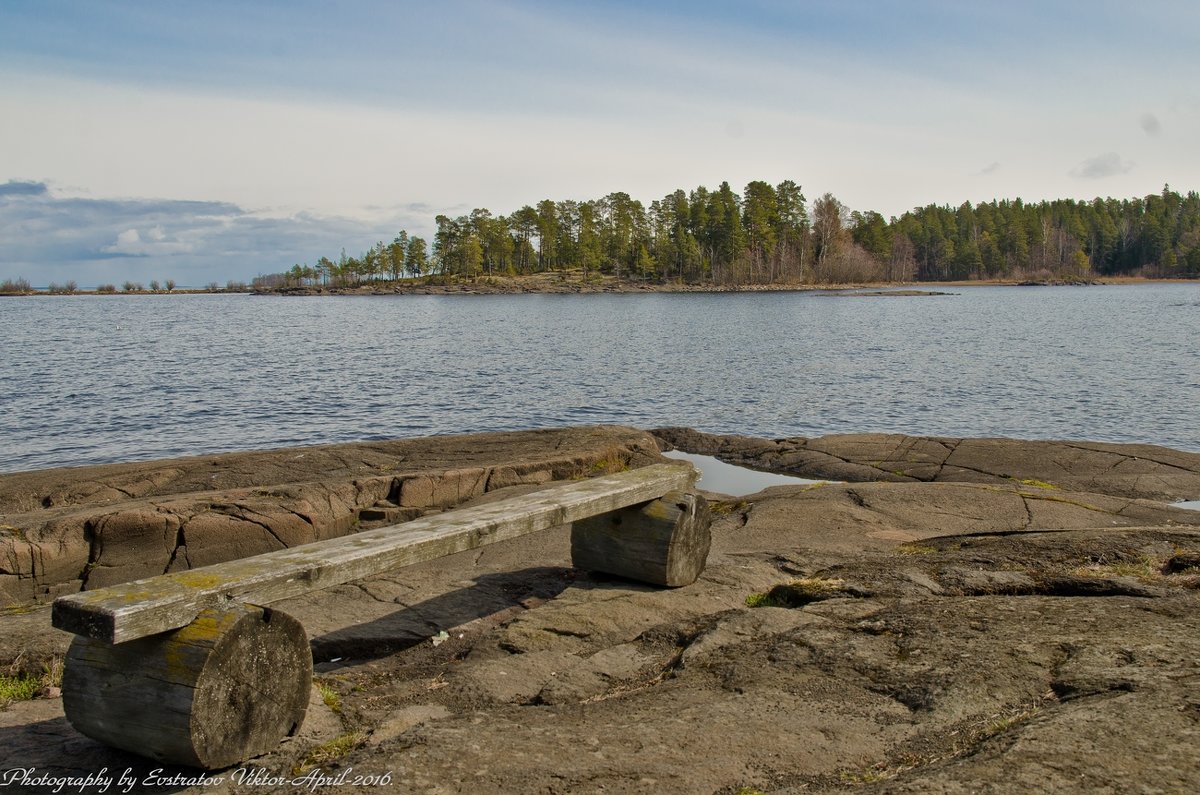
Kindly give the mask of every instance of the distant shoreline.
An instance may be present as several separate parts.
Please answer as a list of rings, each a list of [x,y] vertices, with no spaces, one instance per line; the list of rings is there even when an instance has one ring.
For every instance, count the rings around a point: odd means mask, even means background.
[[[946,295],[941,289],[992,286],[1086,286],[1169,283],[1200,284],[1200,280],[1180,279],[1154,279],[1142,277],[1110,277],[1074,280],[979,280],[920,282],[865,282],[829,284],[791,283],[743,284],[737,285],[643,282],[636,280],[619,280],[609,276],[593,278],[585,281],[578,272],[548,273],[525,276],[483,276],[473,280],[434,281],[435,276],[409,282],[332,286],[319,285],[255,289],[253,293],[259,295],[300,296],[335,295],[343,296],[366,295],[486,295],[509,294],[613,294],[668,293],[844,292],[865,290],[880,291],[872,294],[905,296]]]
[[[67,291],[52,291],[46,288],[37,288],[27,292],[0,292],[1,298],[39,297],[92,296],[114,297],[119,296],[167,296],[221,294],[248,294],[255,291],[248,287],[232,289],[226,288],[211,289],[207,288],[177,288],[170,290],[151,290],[147,289],[127,291],[123,290],[117,291],[78,289]]]
[[[1079,279],[1014,280],[1008,279],[912,282],[866,282],[823,284],[772,283],[735,285],[646,282],[603,276],[584,280],[577,271],[517,276],[482,276],[472,280],[460,279],[442,280],[438,277],[421,277],[417,279],[352,285],[313,285],[282,287],[197,288],[121,291],[77,290],[67,293],[40,290],[18,293],[0,293],[0,297],[107,296],[138,296],[248,294],[264,296],[348,296],[413,295],[579,294],[696,293],[814,292],[880,291],[872,295],[891,296],[945,295],[944,288],[1058,286],[1105,286],[1143,284],[1200,284],[1200,279],[1131,277],[1120,276]]]

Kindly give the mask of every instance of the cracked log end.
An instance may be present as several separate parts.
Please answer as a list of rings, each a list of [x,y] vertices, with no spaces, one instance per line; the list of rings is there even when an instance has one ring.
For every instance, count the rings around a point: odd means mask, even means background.
[[[602,572],[657,585],[676,587],[691,584],[703,572],[711,542],[709,509],[705,499],[693,493],[674,491],[657,500],[575,522],[572,527],[571,543],[573,564],[578,568]]]
[[[116,645],[81,636],[74,640],[67,655],[62,687],[65,715],[78,731],[101,742],[161,761],[212,770],[227,767],[275,748],[282,738],[297,731],[304,719],[311,689],[312,661],[306,635],[299,621],[277,610],[242,604],[205,610],[192,623],[180,629]]]

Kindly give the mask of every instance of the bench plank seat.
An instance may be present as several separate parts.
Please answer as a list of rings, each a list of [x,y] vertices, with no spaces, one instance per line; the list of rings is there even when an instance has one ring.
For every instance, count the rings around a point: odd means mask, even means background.
[[[183,627],[192,622],[203,610],[232,602],[263,605],[427,560],[472,549],[654,500],[670,491],[691,489],[697,474],[688,464],[660,464],[565,484],[471,508],[455,510],[395,525],[183,572],[178,572],[57,598],[52,608],[52,622],[57,628],[113,644],[117,644]]]

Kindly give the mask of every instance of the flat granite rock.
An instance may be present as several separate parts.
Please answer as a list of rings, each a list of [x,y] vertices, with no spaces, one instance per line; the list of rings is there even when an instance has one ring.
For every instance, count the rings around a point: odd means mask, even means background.
[[[221,783],[144,790],[196,793],[331,793],[700,792],[829,793],[861,788],[906,793],[1150,792],[1190,794],[1200,788],[1195,749],[1200,723],[1200,514],[1144,498],[1117,464],[1106,482],[1100,467],[1064,466],[1086,489],[1033,476],[1037,462],[1006,477],[949,479],[903,477],[806,487],[785,486],[711,504],[713,541],[707,568],[695,584],[661,590],[571,568],[568,528],[557,528],[276,604],[303,622],[311,637],[322,689],[336,693],[340,711],[251,764],[281,780],[322,758],[326,775],[386,776],[388,784],[238,784],[227,770]],[[51,770],[126,770],[143,777],[161,766],[82,739],[63,721],[59,699],[41,699],[0,710],[0,746],[16,753],[13,764]],[[912,440],[905,453],[882,437],[855,442],[862,468],[882,472],[873,461],[937,468],[941,440]],[[775,442],[695,435],[714,450],[779,451]],[[1189,456],[1144,450],[1137,458],[1188,473]],[[36,613],[27,613],[19,632],[37,631]],[[1097,452],[1131,461],[1130,450],[1100,448]],[[330,755],[332,735],[342,736],[341,755]]]
[[[214,455],[183,459],[48,470],[0,476],[0,608],[34,600],[49,601],[58,595],[231,560],[404,521],[503,488],[589,476],[662,460],[652,436],[635,429],[614,426],[434,437]]]
[[[773,440],[708,434],[688,428],[659,428],[652,432],[666,447],[716,457],[728,463],[808,478],[850,481],[1011,483],[1169,502],[1200,499],[1200,455],[1152,445],[980,438],[919,437],[896,434],[855,434]]]

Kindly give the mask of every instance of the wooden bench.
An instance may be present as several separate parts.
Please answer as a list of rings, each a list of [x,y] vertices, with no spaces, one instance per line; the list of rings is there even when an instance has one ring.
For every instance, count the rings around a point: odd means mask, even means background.
[[[213,770],[227,767],[275,748],[283,737],[294,734],[304,719],[312,684],[312,659],[306,633],[297,619],[266,606],[276,601],[560,525],[570,524],[573,565],[668,587],[690,584],[702,572],[710,545],[707,503],[693,492],[696,474],[690,465],[660,464],[550,487],[540,491],[303,546],[61,597],[52,606],[53,625],[76,634],[67,655],[63,681],[64,711],[75,729],[101,742],[163,761]]]

